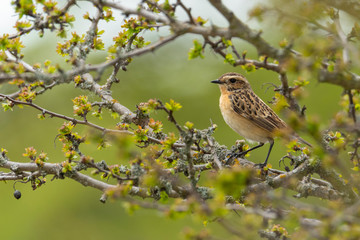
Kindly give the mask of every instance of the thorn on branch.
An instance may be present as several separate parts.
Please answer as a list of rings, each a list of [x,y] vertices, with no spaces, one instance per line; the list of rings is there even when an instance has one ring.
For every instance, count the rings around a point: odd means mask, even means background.
[[[231,45],[232,50],[234,54],[235,54],[238,59],[241,59],[240,55],[236,49],[234,45]]]
[[[292,89],[293,88],[289,87],[287,75],[285,72],[281,72],[280,75],[280,80],[282,84],[281,89],[281,93],[286,99],[290,106],[289,108],[299,114],[301,111],[300,112],[300,107],[295,98],[291,95]]]
[[[242,58],[245,62],[246,59],[247,51],[244,51],[242,54]]]
[[[264,61],[263,60],[264,65],[267,65],[268,56],[265,56]]]
[[[305,112],[307,108],[304,104],[301,110],[301,116],[304,117],[305,116]]]
[[[187,8],[182,2],[181,0],[177,0],[177,1],[174,5],[173,3],[174,9],[175,10],[177,6],[179,6],[185,11],[188,16],[189,20],[190,23],[196,25],[196,22],[195,22],[193,17],[191,13],[191,8]]]
[[[355,105],[353,99],[353,95],[351,91],[352,90],[346,90],[346,94],[348,95],[349,99],[349,111],[348,113],[350,118],[352,118],[353,122],[356,123],[356,114]]]

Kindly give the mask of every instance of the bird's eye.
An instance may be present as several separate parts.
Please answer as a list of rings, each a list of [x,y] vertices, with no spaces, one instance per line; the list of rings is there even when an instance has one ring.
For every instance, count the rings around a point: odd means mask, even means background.
[[[236,81],[236,79],[234,78],[232,78],[228,80],[232,83],[235,83]]]

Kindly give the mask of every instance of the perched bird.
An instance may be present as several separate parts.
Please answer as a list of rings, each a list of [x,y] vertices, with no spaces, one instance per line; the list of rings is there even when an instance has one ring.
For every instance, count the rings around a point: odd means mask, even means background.
[[[225,122],[237,133],[250,141],[258,142],[260,144],[247,150],[247,151],[240,153],[241,155],[260,147],[269,141],[270,147],[265,162],[261,164],[257,164],[262,168],[266,165],[274,143],[274,138],[277,130],[284,130],[290,133],[289,139],[296,139],[305,144],[311,147],[311,144],[307,142],[300,137],[281,119],[278,116],[274,111],[255,94],[246,78],[240,74],[231,72],[223,74],[219,79],[210,82],[219,84],[221,93],[219,106]]]

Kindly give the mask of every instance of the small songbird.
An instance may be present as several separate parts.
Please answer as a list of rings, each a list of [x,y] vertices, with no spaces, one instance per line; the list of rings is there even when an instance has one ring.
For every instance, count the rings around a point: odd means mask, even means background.
[[[290,133],[289,139],[296,139],[305,144],[311,147],[311,144],[307,142],[300,137],[281,119],[278,116],[274,111],[255,94],[246,78],[240,74],[231,72],[222,75],[220,78],[210,82],[219,84],[221,93],[219,106],[225,122],[236,132],[250,141],[259,142],[259,145],[249,149],[247,151],[240,153],[241,155],[260,147],[269,141],[270,147],[265,162],[261,164],[257,164],[262,168],[267,165],[267,162],[274,143],[274,138],[276,134],[276,131],[283,130]]]

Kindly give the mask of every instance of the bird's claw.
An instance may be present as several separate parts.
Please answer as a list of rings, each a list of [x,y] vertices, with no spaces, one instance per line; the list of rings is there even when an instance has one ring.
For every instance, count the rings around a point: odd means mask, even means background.
[[[237,158],[247,153],[244,152],[235,152],[231,154],[230,155],[226,160],[225,162],[227,166],[228,165],[232,162],[232,160]]]
[[[253,165],[257,168],[263,169],[263,168],[267,166],[267,163],[260,163]]]
[[[230,164],[235,157],[237,155],[235,153],[231,153],[233,154],[229,155],[225,161],[225,164],[228,165]]]

